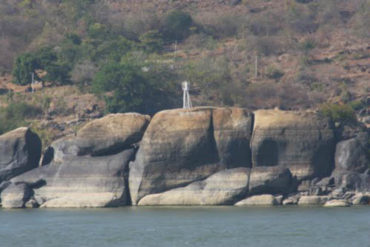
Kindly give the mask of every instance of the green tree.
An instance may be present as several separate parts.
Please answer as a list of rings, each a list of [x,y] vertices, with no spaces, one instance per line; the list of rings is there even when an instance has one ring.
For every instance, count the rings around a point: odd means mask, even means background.
[[[193,24],[193,20],[190,14],[184,12],[179,10],[175,10],[175,11],[170,12],[166,17],[164,21],[164,26],[163,26],[165,37],[170,41],[180,41],[182,40],[188,36],[190,32],[190,28]]]
[[[174,104],[173,90],[172,83],[174,80],[173,74],[169,70],[162,67],[138,62],[131,59],[123,59],[122,64],[110,63],[102,67],[93,80],[92,87],[93,92],[99,95],[104,95],[106,103],[106,108],[108,112],[126,112],[131,111],[149,114],[153,114],[158,111],[173,106]],[[144,67],[149,68],[149,72],[144,72]]]
[[[71,68],[68,61],[66,62],[59,61],[60,59],[57,54],[53,49],[49,48],[43,48],[38,51],[33,53],[28,53],[22,54],[16,59],[15,64],[13,71],[14,83],[22,85],[26,85],[31,83],[32,78],[31,74],[35,73],[35,79],[40,80],[46,80],[56,82],[60,84],[65,84],[70,82],[70,74]],[[47,73],[46,77],[40,79],[35,72],[36,70],[45,70]]]
[[[26,53],[17,57],[15,63],[14,68],[12,73],[14,78],[13,81],[15,84],[24,85],[30,84],[32,79],[31,75],[39,66],[37,58],[32,54],[30,53]]]

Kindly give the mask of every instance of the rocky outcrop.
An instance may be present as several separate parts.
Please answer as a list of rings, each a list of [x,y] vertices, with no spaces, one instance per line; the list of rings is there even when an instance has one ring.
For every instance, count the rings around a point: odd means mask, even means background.
[[[251,136],[252,116],[243,109],[235,108],[194,108],[192,109],[182,109],[163,111],[154,116],[142,140],[134,163],[130,164],[130,192],[133,204],[137,203],[146,195],[159,193],[179,187],[185,186],[193,182],[202,180],[213,174],[226,168],[245,167],[250,167],[249,155],[250,149],[248,144]]]
[[[117,153],[132,146],[134,144],[140,141],[150,120],[150,116],[134,113],[127,113],[123,114],[111,114],[99,119],[90,122],[78,131],[76,136],[68,136],[53,142],[51,146],[53,150],[54,162],[62,162],[70,157],[87,155],[96,156],[108,155]]]
[[[93,207],[122,206],[130,204],[128,195],[127,184],[127,171],[128,163],[133,157],[134,151],[131,149],[112,156],[96,157],[78,157],[72,158],[60,164],[56,164],[40,167],[16,177],[11,180],[12,185],[21,183],[26,184],[33,189],[33,199],[42,207]]]
[[[334,130],[329,121],[313,112],[287,112],[276,110],[260,110],[253,114],[242,108],[222,108],[203,107],[199,108],[166,110],[158,113],[151,119],[147,116],[134,113],[122,114],[112,114],[87,124],[74,135],[56,141],[46,148],[40,163],[41,143],[39,138],[27,128],[21,128],[0,136],[0,187],[2,206],[9,208],[36,207],[103,207],[131,205],[235,205],[240,206],[293,205],[319,205],[334,206],[346,203],[356,205],[368,204],[370,187],[369,150],[369,133],[361,126],[343,126]]]
[[[334,132],[328,119],[319,116],[313,112],[300,112],[273,110],[260,110],[255,112],[255,121],[251,145],[252,149],[252,161],[254,167],[265,166],[280,166],[289,168],[293,176],[300,180],[308,178],[328,176],[334,167],[334,158],[335,143]]]
[[[41,142],[38,136],[34,133],[28,128],[19,128],[0,136],[0,183],[34,168],[38,166],[39,161],[41,154]]]

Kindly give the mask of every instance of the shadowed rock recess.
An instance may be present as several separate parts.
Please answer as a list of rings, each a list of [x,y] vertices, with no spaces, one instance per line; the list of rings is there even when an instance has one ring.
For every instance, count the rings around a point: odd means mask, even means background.
[[[41,143],[39,138],[27,128],[21,128],[0,136],[0,180],[1,203],[4,208],[47,207],[107,207],[136,205],[140,206],[155,205],[226,205],[249,206],[272,206],[284,204],[340,206],[369,204],[370,193],[369,148],[369,134],[366,128],[346,138],[337,135],[338,131],[330,121],[314,112],[300,112],[273,110],[260,110],[253,113],[241,108],[222,108],[200,107],[189,109],[176,109],[159,112],[153,118],[135,113],[113,114],[86,124],[75,136],[68,136],[55,141],[45,152],[41,167],[37,167],[41,154]]]

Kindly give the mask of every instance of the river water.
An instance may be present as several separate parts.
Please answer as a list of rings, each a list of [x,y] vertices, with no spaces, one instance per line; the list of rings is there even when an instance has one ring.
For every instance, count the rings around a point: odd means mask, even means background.
[[[152,207],[144,208],[129,207],[112,209],[87,209],[75,210],[58,209],[54,210],[48,209],[0,210],[0,247],[21,247],[25,246],[60,247],[76,246],[81,247],[105,247],[116,246],[143,247],[150,246],[161,247],[204,246],[209,247],[220,246],[225,247],[244,246],[263,247],[318,246],[329,247],[354,246],[370,247],[370,207],[332,208],[321,208],[285,207],[263,208],[209,207],[166,207],[158,208]]]

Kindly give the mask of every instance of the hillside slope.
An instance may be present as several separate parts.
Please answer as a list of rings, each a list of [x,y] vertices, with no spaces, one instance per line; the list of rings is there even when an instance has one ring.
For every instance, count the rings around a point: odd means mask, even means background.
[[[103,100],[113,96],[115,90],[106,88],[103,94],[94,92],[93,80],[99,81],[96,77],[108,64],[136,64],[153,69],[143,78],[160,90],[149,96],[143,96],[146,106],[153,106],[152,111],[181,106],[181,80],[190,80],[194,105],[234,105],[248,108],[317,109],[327,102],[349,106],[356,111],[360,120],[369,121],[370,95],[370,4],[370,0],[330,0],[326,1],[310,0],[242,0],[193,0],[179,1],[139,0],[120,1],[68,0],[51,1],[33,0],[5,0],[0,2],[0,108],[0,116],[8,116],[10,105],[19,105],[10,111],[18,118],[10,124],[0,126],[0,131],[23,124],[25,120],[43,130],[52,130],[48,140],[73,132],[87,120],[102,115],[108,111],[134,110],[147,108],[131,108],[122,102]],[[40,49],[48,49],[57,55],[53,64],[64,77],[48,76],[43,78],[45,86],[34,93],[27,92],[28,86],[13,85],[18,81],[11,76],[16,58],[27,53],[40,54]],[[176,26],[167,21],[173,10],[181,11],[190,15],[191,21],[188,26]],[[33,114],[26,114],[20,105],[36,108]],[[50,66],[43,66],[47,72]],[[168,31],[173,25],[176,29]]]

